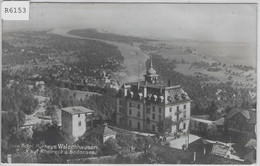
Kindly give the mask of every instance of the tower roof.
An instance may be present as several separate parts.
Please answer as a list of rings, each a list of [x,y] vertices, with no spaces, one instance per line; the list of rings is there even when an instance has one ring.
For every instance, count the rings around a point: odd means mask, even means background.
[[[153,68],[149,68],[151,69],[147,70],[147,74],[150,75],[156,74],[156,72]]]
[[[152,58],[150,58],[150,67],[147,71],[147,75],[155,75],[156,73],[155,69],[153,67]]]

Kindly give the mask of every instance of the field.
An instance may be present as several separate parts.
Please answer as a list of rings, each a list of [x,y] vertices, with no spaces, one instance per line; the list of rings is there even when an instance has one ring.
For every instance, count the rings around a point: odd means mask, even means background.
[[[256,55],[253,49],[252,50],[253,45],[248,43],[229,43],[207,42],[183,40],[177,40],[172,42],[166,41],[156,41],[148,43],[141,45],[141,49],[146,51],[154,55],[159,55],[166,59],[170,61],[174,61],[175,65],[174,70],[185,75],[194,76],[201,78],[208,78],[211,83],[216,83],[233,81],[235,86],[240,86],[254,88],[256,87],[256,80],[255,61]]]

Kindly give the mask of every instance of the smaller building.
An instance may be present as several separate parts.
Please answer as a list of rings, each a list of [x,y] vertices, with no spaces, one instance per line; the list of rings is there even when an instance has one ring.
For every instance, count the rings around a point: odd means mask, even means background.
[[[81,106],[75,106],[71,107],[61,108],[62,113],[61,114],[61,121],[62,125],[61,130],[67,134],[72,136],[76,138],[76,139],[84,134],[88,128],[89,129],[92,125],[92,116],[94,112],[93,110],[88,109]]]
[[[231,141],[236,143],[243,147],[244,147],[247,142],[251,139],[255,139],[256,137],[255,129],[256,121],[256,110],[254,109],[247,110],[245,109],[234,108],[227,114],[226,119],[226,128],[228,132],[230,137],[231,137]]]
[[[196,134],[200,136],[215,136],[224,132],[224,118],[222,117],[214,121],[209,120],[209,117],[206,115],[202,115],[198,116],[192,116],[190,119],[190,132]]]
[[[108,140],[110,138],[116,139],[116,132],[108,127],[105,123],[104,125],[97,125],[97,127],[92,129],[91,134],[98,139],[101,143],[105,143],[107,139]]]
[[[256,163],[256,147],[257,141],[254,139],[250,139],[249,141],[245,146],[246,150],[245,151],[244,157],[243,157],[245,161],[249,163],[249,164]]]

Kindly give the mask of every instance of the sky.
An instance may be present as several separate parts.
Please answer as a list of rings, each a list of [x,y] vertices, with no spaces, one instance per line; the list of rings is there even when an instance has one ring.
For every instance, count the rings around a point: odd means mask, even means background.
[[[82,3],[78,4],[44,3],[31,3],[30,14],[30,21],[3,21],[3,31],[31,30],[35,28],[39,29],[44,28],[50,28],[68,30],[86,28],[94,28],[100,30],[118,34],[170,40],[173,39],[187,39],[205,41],[251,42],[256,43],[257,5],[251,4],[104,4]]]

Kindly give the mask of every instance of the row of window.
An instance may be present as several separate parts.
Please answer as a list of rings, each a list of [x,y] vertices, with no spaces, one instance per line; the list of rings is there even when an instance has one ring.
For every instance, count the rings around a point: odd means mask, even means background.
[[[64,123],[64,128],[68,128],[68,124],[66,123]],[[79,121],[78,124],[78,126],[81,126],[81,121]]]
[[[147,124],[150,124],[150,119],[151,118],[147,117]],[[160,114],[158,117],[159,121],[163,118],[162,117]],[[152,114],[152,119],[155,120],[155,114]]]
[[[186,118],[186,111],[184,111],[183,114],[183,118]],[[140,111],[137,111],[137,117],[140,117]],[[129,115],[132,115],[132,111],[131,108],[129,111]],[[154,112],[152,115],[152,119],[155,119],[155,115]],[[177,116],[177,121],[179,121],[179,114],[175,115]],[[161,116],[160,114],[158,119],[161,120]]]
[[[137,117],[140,117],[140,111],[137,111]],[[132,111],[133,110],[129,109],[129,115],[132,115]]]
[[[65,116],[70,116],[73,115],[64,111],[62,111],[62,115]],[[81,116],[81,114],[78,114],[79,119]],[[86,116],[88,116],[87,113]]]
[[[129,107],[131,108],[132,107],[132,103],[130,101],[129,103]],[[140,109],[141,108],[140,104],[137,104],[137,108]]]

